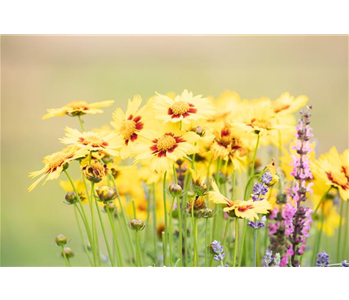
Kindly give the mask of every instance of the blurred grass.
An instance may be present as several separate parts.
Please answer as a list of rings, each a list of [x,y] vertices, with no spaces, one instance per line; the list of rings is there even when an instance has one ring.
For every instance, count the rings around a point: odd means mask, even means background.
[[[267,96],[273,99],[286,91],[294,95],[306,94],[314,107],[312,121],[319,151],[325,152],[334,144],[341,151],[348,147],[348,37],[344,36],[1,36],[1,43],[2,159],[1,229],[1,262],[3,266],[62,266],[63,262],[58,256],[59,251],[52,243],[57,233],[63,233],[71,239],[70,245],[78,254],[82,253],[72,208],[62,204],[64,193],[55,182],[50,182],[28,194],[27,187],[33,182],[28,177],[28,172],[42,168],[41,161],[44,156],[61,148],[58,138],[64,135],[64,126],[78,127],[77,120],[69,117],[56,118],[44,121],[40,120],[47,108],[59,107],[73,100],[82,99],[88,102],[111,99],[116,100],[116,106],[106,109],[103,115],[85,117],[87,128],[98,127],[109,123],[113,110],[118,106],[125,107],[127,99],[138,93],[146,99],[157,91],[163,93],[170,91],[178,93],[187,88],[197,94],[217,96],[226,89],[236,90],[244,99]],[[86,260],[81,254],[74,258],[74,265],[86,264]]]

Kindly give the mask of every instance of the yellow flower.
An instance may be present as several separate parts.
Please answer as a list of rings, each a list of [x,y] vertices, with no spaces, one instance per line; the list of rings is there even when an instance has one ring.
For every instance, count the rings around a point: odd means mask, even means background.
[[[288,128],[288,126],[277,124],[274,111],[269,101],[262,100],[253,102],[246,106],[245,110],[242,112],[240,120],[232,122],[232,126],[245,132],[259,135],[264,136],[268,135],[270,131],[278,129],[283,129]]]
[[[245,218],[251,221],[255,219],[259,220],[258,213],[264,214],[268,214],[266,213],[273,208],[267,200],[257,201],[250,200],[246,201],[238,200],[230,200],[221,194],[215,182],[212,182],[213,191],[209,192],[209,199],[215,204],[221,204],[225,206],[223,211],[229,213],[233,213],[236,217],[241,218]]]
[[[142,98],[137,94],[132,100],[128,100],[128,107],[125,114],[121,108],[117,108],[113,114],[113,120],[111,124],[115,129],[116,134],[121,136],[124,142],[122,146],[120,151],[122,159],[127,158],[130,154],[129,145],[137,141],[141,135],[143,130],[147,128],[147,123],[152,123],[149,114],[149,110],[147,106],[140,109],[140,106],[142,102]]]
[[[210,101],[206,98],[202,98],[201,95],[197,96],[193,96],[193,93],[186,90],[184,90],[182,94],[177,96],[173,99],[165,95],[157,94],[156,95],[151,103],[155,111],[155,116],[156,118],[165,122],[171,122],[176,123],[181,121],[186,124],[190,123],[192,121],[206,119],[210,118],[215,113],[214,108]]]
[[[314,178],[323,182],[322,187],[327,188],[327,189],[331,186],[337,188],[339,193],[341,197],[345,201],[349,199],[349,160],[349,150],[345,150],[341,156],[335,147],[332,147],[329,152],[320,156],[315,162],[313,166],[312,171]]]
[[[135,160],[136,163],[142,161],[148,161],[149,163],[150,170],[160,173],[170,170],[176,160],[184,158],[189,155],[197,152],[197,148],[194,144],[199,137],[193,132],[182,132],[172,126],[163,126],[158,131],[152,130],[144,131],[145,140],[140,144],[135,146],[134,150],[136,155]]]
[[[46,180],[44,181],[43,185],[49,180],[53,180],[58,178],[63,171],[65,166],[70,163],[75,159],[82,157],[84,155],[77,152],[78,148],[74,146],[69,146],[61,151],[53,153],[53,154],[45,156],[43,160],[44,166],[41,170],[29,173],[29,178],[34,178],[42,174],[44,174],[40,178],[35,181],[28,189],[28,191],[32,191],[37,185],[37,184],[47,176]]]
[[[308,97],[304,95],[301,95],[295,98],[294,96],[290,95],[290,93],[286,92],[279,97],[279,98],[272,102],[272,106],[276,114],[282,116],[282,115],[291,114],[297,111],[301,108],[305,106],[308,101]]]
[[[43,120],[57,116],[69,115],[70,116],[80,116],[86,114],[94,114],[103,113],[103,111],[98,108],[111,106],[114,102],[113,100],[92,103],[88,104],[88,103],[84,101],[78,100],[79,101],[74,101],[66,105],[61,108],[55,109],[48,109],[47,111],[48,113],[42,117]]]
[[[214,132],[215,138],[212,143],[210,147],[214,160],[220,158],[226,161],[230,159],[236,169],[240,171],[244,171],[246,164],[246,157],[248,150],[246,146],[242,141],[241,137],[237,133],[233,133],[231,126],[226,123],[221,129]]]
[[[340,216],[336,210],[336,206],[334,204],[332,200],[336,195],[337,193],[333,194],[335,193],[330,192],[327,198],[323,204],[324,205],[320,205],[318,212],[318,216],[323,214],[324,218],[323,225],[323,229],[326,235],[329,236],[333,236],[336,228],[339,227],[340,221]],[[314,194],[313,200],[314,204],[314,207],[317,207],[323,195],[318,194]],[[318,229],[322,228],[321,227],[321,223],[319,221],[317,225]]]
[[[66,137],[60,139],[63,144],[72,144],[76,146],[86,155],[91,151],[95,152],[102,151],[110,155],[118,157],[119,153],[118,149],[122,146],[122,141],[121,137],[117,137],[112,131],[111,133],[103,132],[98,133],[90,131],[82,133],[78,130],[67,127],[65,130],[66,132]]]

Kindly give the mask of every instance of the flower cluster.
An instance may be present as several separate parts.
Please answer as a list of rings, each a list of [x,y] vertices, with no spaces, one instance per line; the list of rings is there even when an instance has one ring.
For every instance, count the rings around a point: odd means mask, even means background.
[[[220,243],[220,242],[215,240],[210,244],[210,248],[214,256],[213,257],[215,261],[223,261],[225,257],[225,253],[223,247]]]

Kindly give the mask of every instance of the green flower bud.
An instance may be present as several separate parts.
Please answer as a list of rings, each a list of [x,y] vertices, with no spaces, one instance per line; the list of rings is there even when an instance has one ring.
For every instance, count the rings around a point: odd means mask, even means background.
[[[145,227],[145,223],[141,220],[137,219],[133,219],[130,223],[130,228],[134,230],[139,231],[143,230]]]
[[[58,246],[62,246],[66,244],[67,243],[67,239],[63,234],[59,234],[55,239],[55,241],[57,245]]]
[[[108,202],[104,205],[103,209],[104,207],[105,212],[108,212],[109,209],[109,212],[113,212],[116,211],[116,208],[113,202]]]
[[[61,256],[64,257],[64,253],[67,258],[71,258],[75,255],[71,248],[67,247],[64,247],[63,251],[61,252]]]
[[[97,189],[96,188],[96,192],[98,196],[100,201],[105,202],[111,201],[115,199],[117,195],[115,189],[107,186],[103,186]]]
[[[176,184],[171,184],[169,187],[169,191],[172,196],[175,197],[179,196],[182,192],[182,189],[180,185]]]
[[[78,200],[74,191],[70,191],[69,193],[68,191],[65,197],[65,203],[67,204],[71,204],[69,205],[75,204]]]

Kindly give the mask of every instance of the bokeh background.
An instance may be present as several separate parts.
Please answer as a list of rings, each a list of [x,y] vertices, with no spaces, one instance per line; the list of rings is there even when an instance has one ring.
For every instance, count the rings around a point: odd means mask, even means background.
[[[180,93],[184,89],[192,90],[196,94],[217,96],[228,89],[237,91],[243,98],[255,98],[266,96],[275,99],[286,90],[294,95],[306,94],[314,106],[312,124],[318,144],[318,152],[328,151],[333,144],[341,151],[348,147],[348,36],[21,36],[1,36],[1,153],[1,266],[62,266],[63,262],[58,257],[59,250],[53,244],[54,237],[61,232],[71,238],[71,247],[79,250],[79,240],[72,208],[61,203],[65,195],[56,182],[49,182],[28,194],[27,187],[33,182],[28,177],[28,172],[41,169],[43,157],[62,148],[58,138],[64,136],[64,125],[78,127],[77,119],[67,117],[55,118],[44,121],[40,120],[47,108],[60,107],[71,101],[80,99],[91,102],[113,99],[117,105],[106,109],[103,115],[85,117],[87,127],[99,127],[110,122],[112,111],[118,106],[125,107],[127,100],[137,93],[146,99],[156,92],[164,93],[171,92]],[[87,264],[82,254],[74,258],[74,265]]]

